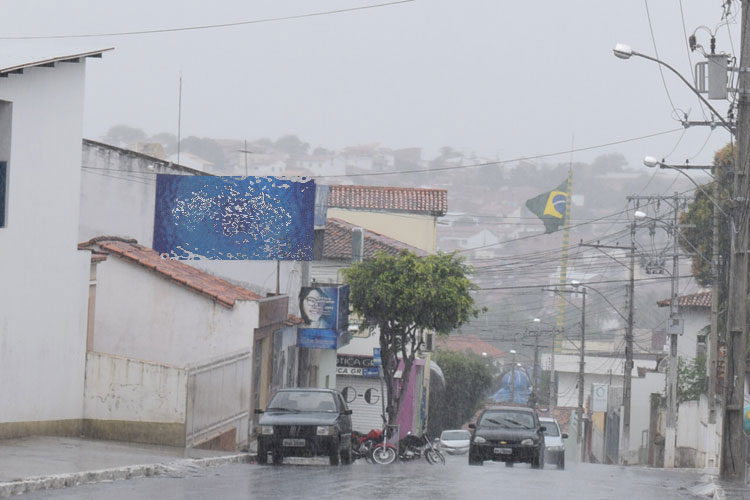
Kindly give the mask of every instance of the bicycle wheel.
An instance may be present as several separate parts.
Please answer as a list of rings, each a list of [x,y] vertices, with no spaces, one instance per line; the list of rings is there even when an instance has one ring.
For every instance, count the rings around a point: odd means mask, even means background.
[[[438,450],[433,448],[427,450],[425,454],[425,459],[431,464],[436,464],[439,462],[445,465],[446,461],[444,455]]]
[[[390,464],[394,462],[396,458],[396,451],[392,448],[384,446],[379,446],[374,448],[372,454],[372,458],[374,462],[379,464],[384,465]]]

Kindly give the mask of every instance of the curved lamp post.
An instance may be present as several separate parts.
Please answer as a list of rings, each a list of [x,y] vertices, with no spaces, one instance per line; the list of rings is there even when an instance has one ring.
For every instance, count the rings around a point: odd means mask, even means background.
[[[691,83],[687,80],[674,68],[668,64],[658,59],[635,51],[627,44],[618,43],[613,50],[614,55],[621,59],[629,59],[633,56],[641,57],[657,63],[665,67],[681,79],[690,89],[711,111],[722,124],[729,132],[734,134],[734,129],[708,101],[695,89]]]

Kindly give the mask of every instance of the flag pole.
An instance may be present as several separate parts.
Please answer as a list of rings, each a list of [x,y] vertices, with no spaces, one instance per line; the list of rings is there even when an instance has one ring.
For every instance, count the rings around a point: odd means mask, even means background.
[[[557,294],[557,318],[556,329],[553,335],[553,343],[550,358],[550,406],[553,410],[557,405],[555,362],[555,354],[561,351],[563,337],[562,332],[565,326],[565,302],[562,294]],[[570,226],[573,175],[572,164],[570,165],[566,189],[567,199],[565,210],[565,221],[563,233],[562,250],[562,257],[560,271],[560,286],[564,287],[567,283],[567,274]]]

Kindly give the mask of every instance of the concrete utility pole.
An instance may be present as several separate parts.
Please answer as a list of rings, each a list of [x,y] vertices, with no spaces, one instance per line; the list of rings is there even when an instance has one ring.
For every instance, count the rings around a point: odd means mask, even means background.
[[[681,331],[678,315],[679,290],[678,286],[679,266],[678,241],[678,228],[679,198],[675,193],[674,200],[674,217],[672,226],[673,248],[673,263],[671,285],[670,314],[667,332],[669,338],[670,350],[667,395],[667,420],[665,434],[665,468],[672,468],[675,464],[676,445],[677,403],[677,388],[678,360],[677,353],[678,337]]]
[[[516,356],[516,350],[510,350],[510,352],[513,356],[510,377],[510,386],[511,402],[515,402],[515,378]]]
[[[709,424],[716,424],[716,397],[718,365],[718,314],[720,302],[720,292],[719,251],[719,231],[720,209],[718,205],[719,194],[719,178],[715,177],[713,184],[712,241],[712,253],[711,270],[712,292],[710,334],[708,344],[707,382],[708,386],[707,395],[709,410]]]
[[[745,441],[743,432],[746,349],[746,308],[747,284],[748,188],[749,170],[747,147],[750,140],[750,103],[748,93],[750,89],[750,5],[748,0],[742,0],[740,68],[738,74],[738,110],[733,212],[730,231],[734,236],[731,253],[727,323],[727,352],[724,391],[724,406],[720,470],[721,479],[745,481]]]
[[[635,255],[635,242],[636,222],[634,218],[631,224],[631,240],[628,293],[628,311],[627,328],[625,338],[625,358],[623,386],[623,431],[620,456],[623,463],[627,463],[627,458],[630,448],[631,396],[633,360],[633,339],[634,317]]]
[[[584,458],[583,449],[583,416],[584,394],[585,355],[585,325],[586,319],[585,315],[586,301],[586,287],[582,288],[581,328],[580,351],[578,383],[578,396],[577,419],[577,433],[576,437],[578,458],[579,462],[583,462]]]

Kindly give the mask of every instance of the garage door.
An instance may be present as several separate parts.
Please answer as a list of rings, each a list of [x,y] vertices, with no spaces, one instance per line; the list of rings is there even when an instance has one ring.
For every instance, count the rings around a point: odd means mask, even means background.
[[[337,375],[337,389],[343,392],[346,387],[346,392],[348,407],[353,410],[352,419],[353,429],[365,433],[373,429],[381,429],[383,425],[382,418],[383,404],[381,386],[381,382],[379,378],[372,378],[357,376],[353,376]],[[365,400],[365,395],[369,389],[371,404]]]

